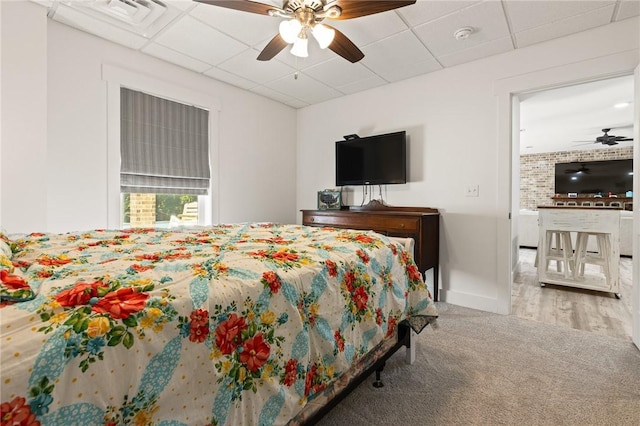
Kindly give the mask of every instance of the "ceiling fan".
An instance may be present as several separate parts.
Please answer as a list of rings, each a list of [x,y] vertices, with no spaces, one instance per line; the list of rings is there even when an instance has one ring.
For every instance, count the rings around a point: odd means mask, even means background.
[[[633,138],[622,136],[610,135],[609,133],[613,128],[602,128],[603,135],[596,137],[595,141],[578,141],[584,143],[599,143],[610,146],[616,145],[620,142],[633,141]]]
[[[604,134],[597,137],[595,143],[601,143],[605,145],[609,145],[610,146],[615,145],[622,141],[633,141],[633,138],[623,137],[625,136],[618,136],[610,135],[607,133],[613,129],[609,128],[606,128],[602,130]]]
[[[328,48],[342,57],[353,63],[357,62],[365,56],[358,47],[340,31],[329,25],[321,23],[324,19],[343,20],[350,19],[383,12],[414,4],[417,0],[378,0],[374,1],[354,0],[284,0],[281,8],[268,4],[247,0],[195,0],[202,3],[242,11],[287,19],[280,23],[279,32],[266,46],[256,59],[263,61],[267,61],[273,58],[289,44],[293,44],[291,52],[294,56],[307,57],[308,32],[318,41],[321,48]]]

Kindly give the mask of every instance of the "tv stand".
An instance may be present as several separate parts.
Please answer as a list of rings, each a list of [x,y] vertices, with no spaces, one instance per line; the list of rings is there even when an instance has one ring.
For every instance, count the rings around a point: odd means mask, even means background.
[[[365,230],[372,230],[385,235],[399,237],[409,237],[415,240],[415,249],[414,258],[419,270],[423,273],[433,268],[433,300],[438,301],[439,284],[438,280],[439,270],[439,213],[437,209],[421,207],[394,207],[386,206],[377,200],[372,200],[367,205],[359,207],[353,206],[344,207],[340,210],[302,210],[302,224],[309,226],[326,226],[338,228]]]

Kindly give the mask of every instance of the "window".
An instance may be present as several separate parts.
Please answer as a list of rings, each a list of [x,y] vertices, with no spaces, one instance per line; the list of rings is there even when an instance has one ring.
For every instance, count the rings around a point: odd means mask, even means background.
[[[170,194],[155,192],[156,202],[153,211],[160,210],[154,226],[163,226],[168,223],[164,206],[172,203],[160,200],[161,197],[178,198],[185,196],[191,196],[197,198],[197,222],[203,226],[218,222],[220,209],[219,203],[218,156],[218,123],[221,107],[219,99],[209,93],[206,87],[200,87],[196,90],[185,86],[182,81],[175,83],[159,77],[155,77],[152,70],[147,69],[143,70],[127,69],[107,64],[102,64],[102,78],[106,83],[107,130],[106,195],[105,203],[106,213],[106,226],[113,229],[131,225],[130,218],[131,194],[147,194],[136,190],[124,193],[121,188],[121,164],[125,155],[121,148],[121,123],[122,119],[121,108],[121,93],[123,87],[153,95],[164,100],[172,100],[179,104],[184,104],[197,107],[208,113],[208,157],[210,173],[208,195],[202,195],[190,193]],[[172,215],[181,220],[193,219],[193,204],[182,201],[182,212],[176,214],[174,209],[169,215],[170,220]],[[125,203],[129,203],[129,213],[125,218]],[[185,213],[185,208],[189,208],[187,216],[178,216]],[[134,207],[139,209],[139,203]],[[126,217],[128,222],[124,223]]]
[[[208,196],[210,182],[208,110],[122,87],[120,91],[120,190],[122,194],[122,215],[124,227],[165,227],[200,223],[198,196]]]

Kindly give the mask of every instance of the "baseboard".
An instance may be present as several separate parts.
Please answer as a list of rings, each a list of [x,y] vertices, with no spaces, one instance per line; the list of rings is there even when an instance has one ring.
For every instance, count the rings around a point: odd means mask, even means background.
[[[500,309],[498,298],[492,298],[476,294],[463,293],[454,291],[446,291],[440,288],[440,300],[452,304],[469,308],[495,313],[501,313],[502,309]]]

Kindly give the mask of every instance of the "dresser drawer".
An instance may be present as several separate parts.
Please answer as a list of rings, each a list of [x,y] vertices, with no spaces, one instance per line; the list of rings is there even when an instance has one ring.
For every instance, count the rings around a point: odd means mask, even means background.
[[[385,234],[396,232],[407,233],[418,232],[420,219],[415,217],[410,217],[387,215],[349,214],[345,215],[337,214],[327,215],[303,215],[303,224],[315,226],[331,226],[341,228],[346,228],[377,231]]]

